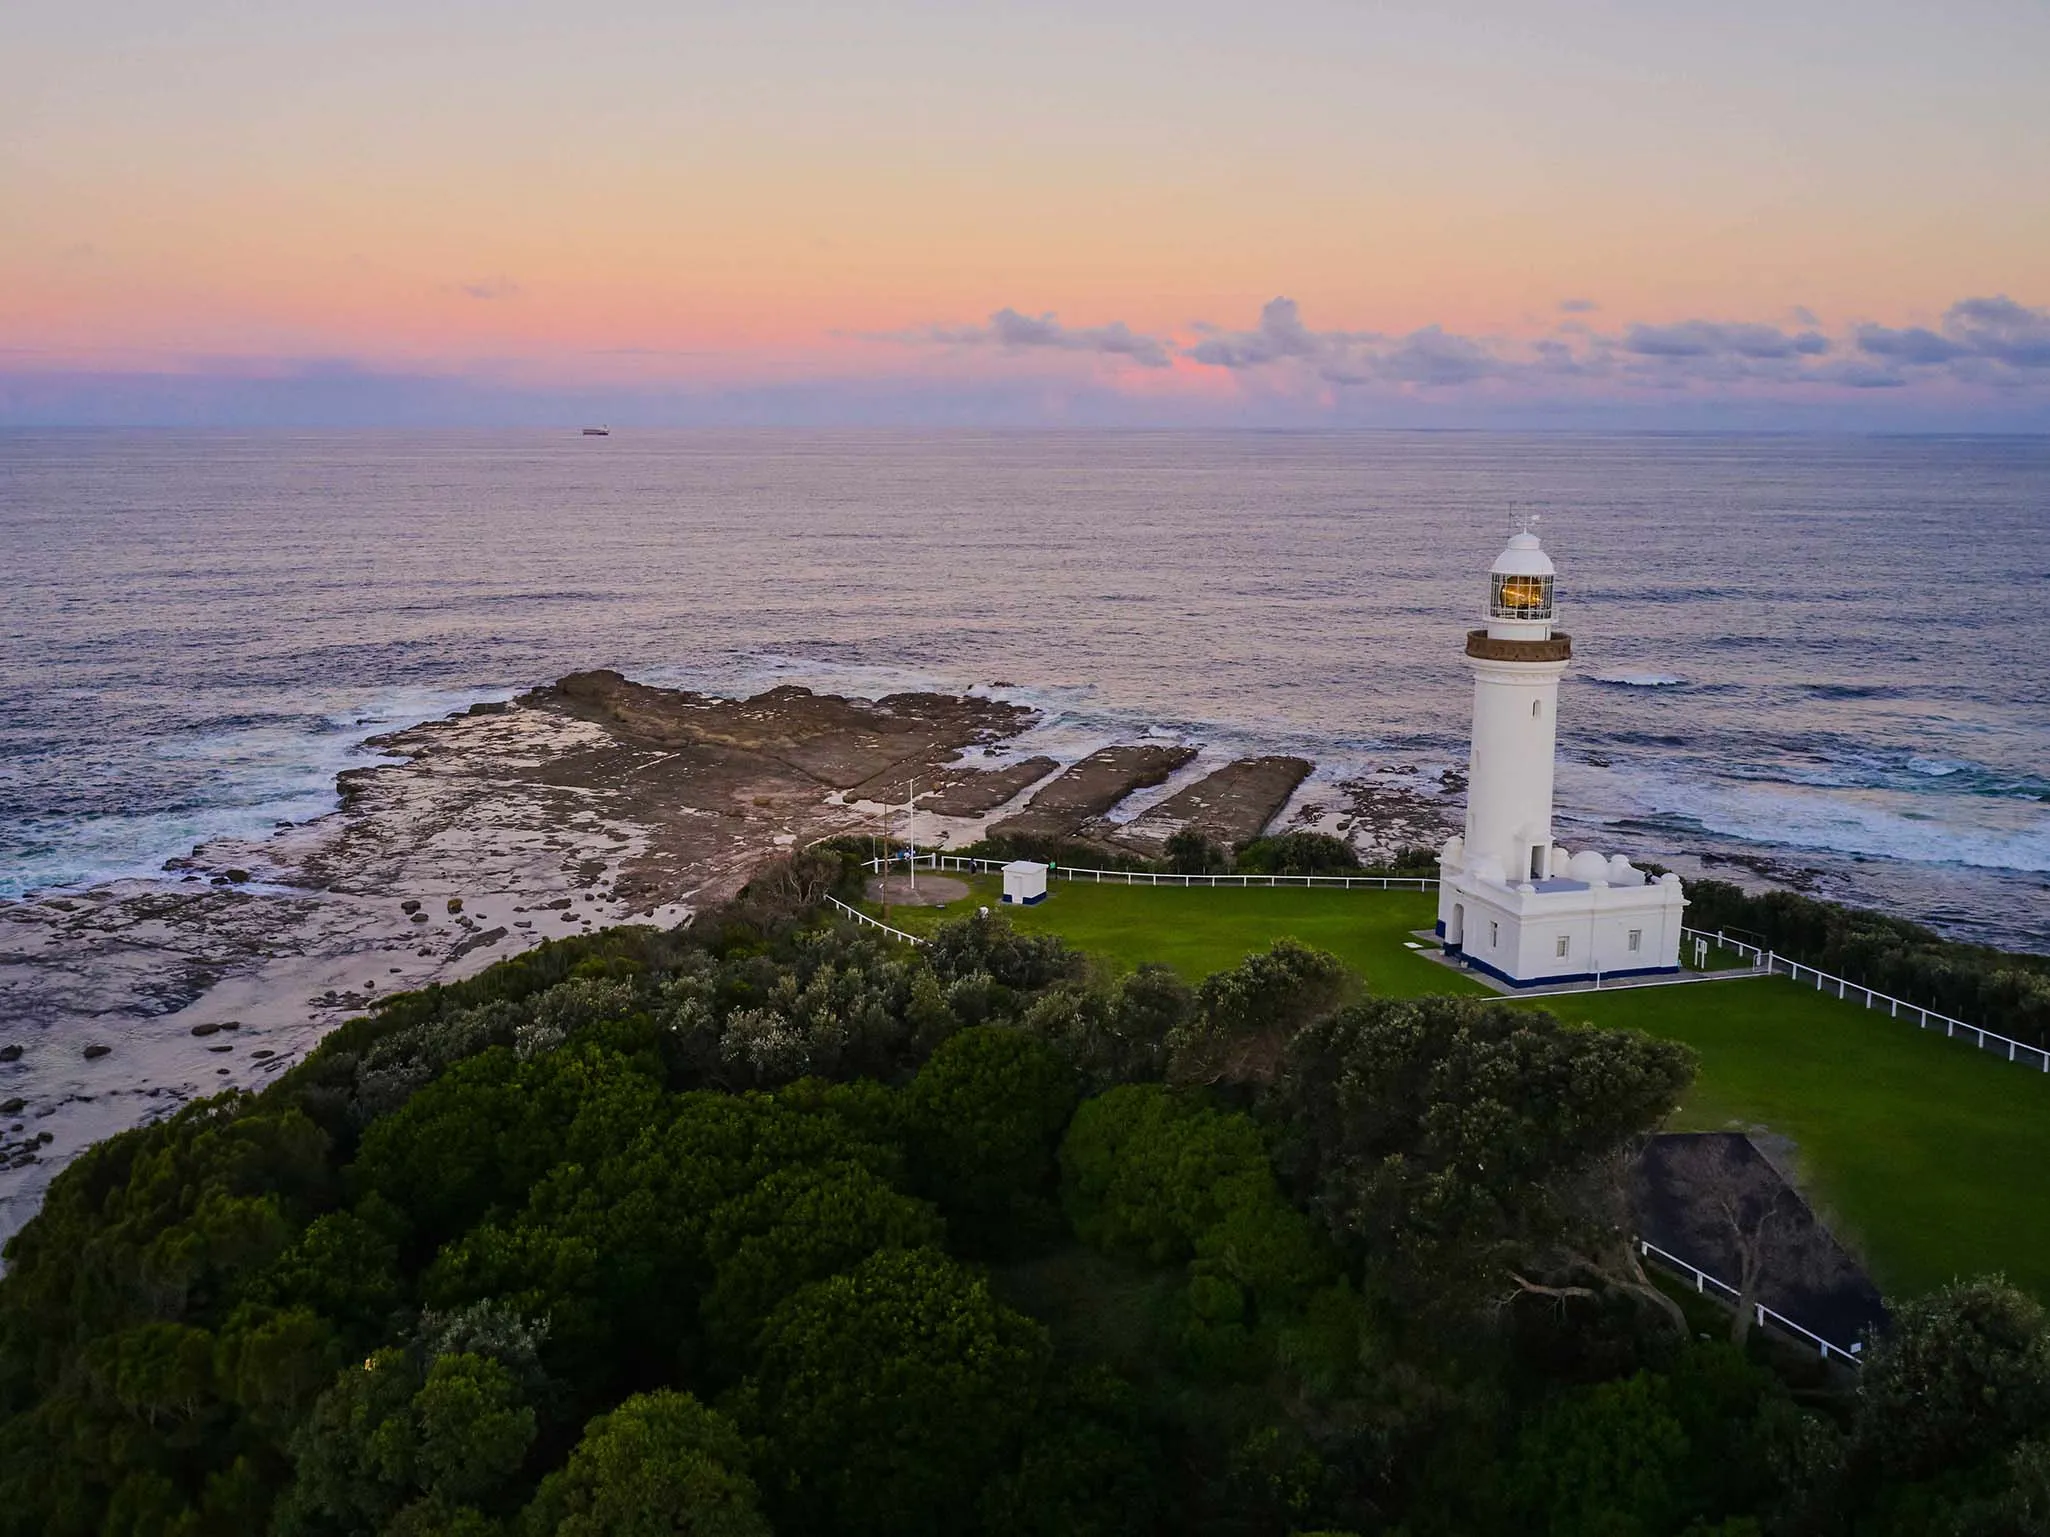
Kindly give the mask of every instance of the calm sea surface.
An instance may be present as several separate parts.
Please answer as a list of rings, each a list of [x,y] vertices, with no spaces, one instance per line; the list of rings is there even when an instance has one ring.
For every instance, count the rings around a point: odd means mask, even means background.
[[[1511,517],[1539,513],[1578,657],[1560,706],[1566,842],[1755,856],[1823,870],[1826,890],[1999,943],[2050,950],[2050,440],[1411,434],[555,433],[230,433],[0,432],[0,896],[149,871],[202,838],[328,810],[333,777],[368,733],[593,666],[729,692],[787,680],[846,690],[1001,684],[1049,711],[1047,737],[1077,748],[1145,729],[1308,752],[1327,772],[1433,770],[1463,757],[1469,685],[1459,649]]]

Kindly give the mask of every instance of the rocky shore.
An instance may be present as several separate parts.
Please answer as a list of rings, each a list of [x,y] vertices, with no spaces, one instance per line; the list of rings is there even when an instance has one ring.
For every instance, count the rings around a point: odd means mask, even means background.
[[[1026,749],[1035,713],[997,698],[918,693],[855,700],[786,686],[742,701],[651,687],[592,671],[496,704],[373,739],[380,762],[341,774],[334,813],[257,840],[216,840],[168,862],[162,876],[0,904],[0,1239],[30,1216],[53,1172],[93,1141],[228,1087],[254,1087],[299,1058],[331,1027],[388,993],[459,978],[547,937],[625,921],[673,925],[734,892],[765,859],[822,835],[890,829],[901,841],[903,800],[917,784],[919,843],[960,845],[993,828],[1115,838],[1126,848],[1152,848],[1187,821],[1228,842],[1283,824],[1339,829],[1369,856],[1440,837],[1457,803],[1416,790],[1341,785],[1336,806],[1312,795],[1303,759],[1245,758],[1207,768],[1189,744],[1118,743],[1069,766]],[[1122,826],[1107,819],[1130,797],[1185,770],[1194,778]]]

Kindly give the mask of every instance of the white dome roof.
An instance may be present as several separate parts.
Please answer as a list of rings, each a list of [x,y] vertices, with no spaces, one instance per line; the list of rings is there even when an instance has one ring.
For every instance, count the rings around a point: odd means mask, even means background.
[[[1491,574],[1515,576],[1551,576],[1555,574],[1553,563],[1543,551],[1538,537],[1526,531],[1512,537],[1491,568]]]
[[[1572,857],[1569,866],[1570,878],[1578,881],[1589,882],[1608,879],[1608,860],[1596,850],[1584,850]]]

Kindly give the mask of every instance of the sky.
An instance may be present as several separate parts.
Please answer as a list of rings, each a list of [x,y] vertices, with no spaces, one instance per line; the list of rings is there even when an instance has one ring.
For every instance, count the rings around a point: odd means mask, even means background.
[[[2050,10],[2041,0],[1695,0],[1268,1],[864,0],[864,4],[298,0],[11,0],[0,12],[0,424],[133,423],[850,423],[1074,425],[1518,425],[2050,430]]]

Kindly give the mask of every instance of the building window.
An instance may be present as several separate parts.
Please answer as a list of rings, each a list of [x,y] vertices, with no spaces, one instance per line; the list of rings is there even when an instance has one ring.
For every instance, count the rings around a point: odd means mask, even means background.
[[[1534,718],[1539,717],[1541,713],[1541,701],[1533,700],[1532,704],[1531,713]]]
[[[1490,948],[1495,948],[1499,946],[1499,922],[1491,921],[1490,926]]]
[[[1627,949],[1631,952],[1641,952],[1642,930],[1633,929],[1628,931],[1627,942]]]
[[[1569,955],[1570,945],[1570,937],[1566,935],[1561,935],[1556,938],[1555,949],[1556,958],[1565,958]]]

